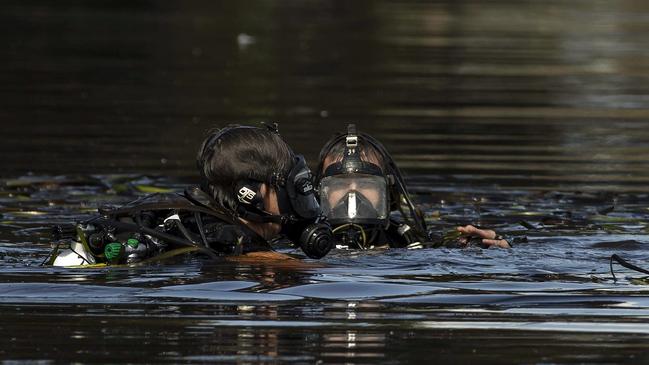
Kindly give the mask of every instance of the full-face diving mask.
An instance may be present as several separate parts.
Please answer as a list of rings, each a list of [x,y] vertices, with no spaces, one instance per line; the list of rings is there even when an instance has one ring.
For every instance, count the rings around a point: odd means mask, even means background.
[[[239,203],[237,212],[241,218],[258,223],[266,223],[271,222],[281,224],[283,233],[300,246],[307,256],[314,258],[320,258],[326,255],[333,246],[331,228],[325,221],[321,208],[315,196],[312,175],[303,156],[297,154],[293,161],[293,165],[288,174],[273,173],[268,181],[246,180],[237,185],[236,192]],[[276,189],[280,215],[268,213],[264,208],[264,203],[260,193],[260,188],[263,183],[267,183]]]
[[[386,177],[366,174],[352,173],[329,176],[323,178],[320,185],[320,194],[323,211],[332,224],[356,223],[367,224],[380,224],[388,218],[387,193]]]
[[[355,124],[348,124],[347,134],[338,134],[325,144],[320,153],[320,163],[316,176],[323,213],[327,216],[333,227],[333,232],[337,241],[343,246],[365,249],[370,248],[372,244],[382,244],[387,237],[383,233],[387,232],[395,221],[390,219],[390,212],[400,212],[403,220],[399,227],[405,227],[404,233],[398,232],[402,236],[408,231],[417,240],[428,240],[426,224],[422,214],[412,202],[400,171],[391,156],[381,143],[369,135],[356,132]],[[361,152],[365,152],[367,157],[376,156],[375,163],[361,160]],[[337,157],[339,153],[343,155],[339,161],[323,168],[333,157]],[[342,142],[344,150],[340,152]]]
[[[320,202],[324,213],[331,224],[336,226],[351,225],[358,225],[380,227],[385,227],[388,223],[389,218],[388,187],[388,180],[379,166],[375,164],[361,160],[355,128],[348,131],[344,153],[342,160],[332,164],[326,168],[319,185]]]

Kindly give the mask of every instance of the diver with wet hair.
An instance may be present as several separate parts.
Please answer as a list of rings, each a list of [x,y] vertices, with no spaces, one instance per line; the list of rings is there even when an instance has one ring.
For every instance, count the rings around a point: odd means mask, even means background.
[[[435,237],[429,232],[422,212],[412,201],[400,170],[384,146],[376,139],[364,133],[358,133],[354,124],[350,124],[346,133],[337,134],[328,141],[321,150],[315,180],[322,209],[332,227],[337,246],[345,248],[366,249],[383,246],[416,248],[445,246],[462,247],[473,245],[484,247],[495,247],[510,248],[510,244],[492,230],[479,228],[471,225],[456,227],[456,233],[450,241]]]
[[[68,248],[56,248],[47,262],[59,266],[98,264],[137,264],[194,251],[213,257],[272,250],[269,241],[283,235],[303,250],[308,257],[320,258],[326,255],[333,245],[331,228],[325,221],[313,187],[312,175],[303,156],[295,154],[280,136],[276,124],[263,127],[231,126],[210,132],[198,150],[197,163],[201,178],[201,185],[187,188],[183,193],[158,193],[149,195],[120,207],[103,207],[99,209],[100,215],[70,227],[57,227],[58,237],[70,242]]]

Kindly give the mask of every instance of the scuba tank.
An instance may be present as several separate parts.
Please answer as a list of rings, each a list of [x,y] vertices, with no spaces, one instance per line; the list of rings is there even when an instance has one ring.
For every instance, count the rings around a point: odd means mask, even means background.
[[[167,245],[154,237],[132,232],[128,233],[128,238],[119,240],[115,235],[115,228],[111,226],[104,226],[87,222],[74,225],[56,226],[53,230],[53,239],[58,240],[65,240],[69,242],[65,244],[58,243],[46,262],[54,266],[69,266],[90,265],[104,262],[108,264],[133,264],[154,256],[163,250]],[[122,233],[117,236],[124,237],[126,233]]]
[[[152,258],[163,252],[168,253],[181,254],[185,252],[199,252],[212,258],[216,258],[223,253],[232,251],[230,245],[224,243],[216,246],[208,241],[206,235],[209,234],[203,224],[203,219],[209,218],[227,223],[235,220],[216,209],[197,203],[190,191],[185,191],[185,195],[173,193],[167,194],[152,194],[120,207],[103,206],[99,208],[99,215],[82,222],[53,227],[52,236],[56,246],[42,264],[57,266],[71,266],[101,264],[131,264]],[[187,230],[179,218],[179,214],[196,219],[198,233]],[[261,245],[266,242],[255,236],[250,244]]]

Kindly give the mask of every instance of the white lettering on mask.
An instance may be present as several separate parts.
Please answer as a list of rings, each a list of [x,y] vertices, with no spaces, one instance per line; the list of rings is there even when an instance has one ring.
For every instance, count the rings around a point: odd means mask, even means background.
[[[254,191],[249,188],[244,186],[238,192],[238,199],[241,203],[250,204],[251,204],[256,194]]]

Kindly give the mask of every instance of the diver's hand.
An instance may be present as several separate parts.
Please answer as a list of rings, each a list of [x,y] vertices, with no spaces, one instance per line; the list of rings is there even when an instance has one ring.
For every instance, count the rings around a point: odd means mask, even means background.
[[[495,231],[489,230],[480,229],[472,225],[467,225],[455,228],[463,235],[460,238],[460,242],[467,244],[471,236],[482,238],[482,243],[488,247],[512,248],[506,240],[499,238]]]

